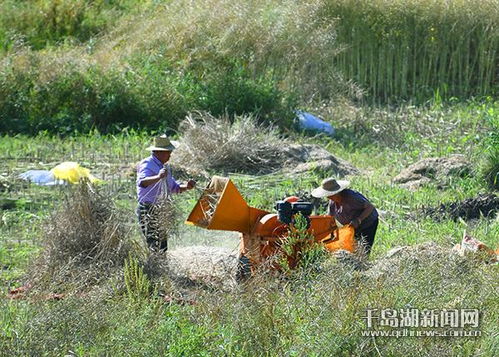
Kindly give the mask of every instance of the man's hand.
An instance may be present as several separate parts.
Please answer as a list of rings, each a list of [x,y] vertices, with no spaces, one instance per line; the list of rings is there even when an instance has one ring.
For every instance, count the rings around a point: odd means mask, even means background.
[[[186,192],[184,191],[189,190],[194,188],[197,182],[191,179],[192,180],[188,180],[185,184],[181,184],[180,187],[180,192]]]
[[[163,168],[164,169],[161,169],[157,175],[147,177],[142,179],[139,184],[142,187],[147,187],[151,185],[155,184],[162,179],[167,176],[167,170]]]
[[[195,187],[196,183],[196,181],[191,179],[189,180],[188,181],[186,185],[187,189],[191,189]]]
[[[167,176],[167,172],[165,168],[164,168],[160,170],[158,174],[158,178],[161,179]]]
[[[360,226],[361,222],[362,221],[358,218],[353,219],[350,223],[350,225],[351,225],[356,229]]]

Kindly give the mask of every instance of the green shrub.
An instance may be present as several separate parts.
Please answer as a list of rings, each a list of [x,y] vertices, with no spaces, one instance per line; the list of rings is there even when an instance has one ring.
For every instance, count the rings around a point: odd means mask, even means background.
[[[307,218],[300,213],[294,215],[294,223],[290,226],[288,236],[282,240],[283,242],[280,248],[284,254],[279,260],[279,264],[283,270],[289,274],[292,270],[297,268],[303,271],[311,271],[318,268],[321,262],[325,260],[328,255],[323,245],[316,242],[313,235],[308,232],[308,225]]]
[[[204,110],[221,115],[228,113],[230,117],[247,113],[257,113],[262,120],[284,123],[291,117],[292,97],[278,89],[276,81],[269,77],[252,78],[236,65],[202,77],[195,73],[180,74],[166,61],[153,62],[145,61],[132,61],[128,70],[104,69],[98,65],[73,57],[61,59],[56,56],[51,58],[28,51],[22,51],[4,60],[4,71],[0,73],[0,132],[36,134],[41,131],[62,134],[69,134],[75,132],[86,133],[95,129],[103,133],[117,132],[126,127],[154,130],[176,130],[179,122],[184,119],[189,111]]]
[[[137,56],[130,63],[134,74],[127,77],[142,105],[151,125],[161,125],[167,128],[176,129],[179,122],[184,119],[188,112],[197,111],[206,111],[215,116],[221,116],[227,114],[232,118],[238,115],[253,113],[257,115],[262,121],[275,121],[285,124],[292,114],[291,110],[296,104],[296,98],[293,93],[281,90],[278,85],[278,81],[270,75],[265,73],[253,75],[238,60],[219,67],[198,69],[194,68],[179,72],[177,67],[169,60],[161,57],[143,60]]]
[[[242,65],[235,64],[228,68],[224,72],[211,74],[202,86],[204,90],[200,97],[199,108],[209,112],[217,117],[228,113],[231,117],[238,115],[253,113],[257,115],[265,121],[270,122],[276,122],[282,124],[288,124],[292,116],[292,109],[296,103],[294,94],[290,92],[285,93],[278,88],[278,82],[269,75],[262,74],[256,78],[252,78]]]
[[[126,294],[129,299],[134,302],[139,302],[144,299],[149,297],[152,291],[152,285],[147,276],[144,272],[137,259],[129,255],[129,258],[125,261],[124,270],[124,278],[126,290]]]
[[[99,0],[95,1],[85,0],[39,0],[27,1],[5,0],[0,3],[0,52],[12,49],[24,43],[35,49],[41,49],[51,45],[55,45],[66,42],[84,42],[113,26],[118,21],[120,17],[128,13],[133,13],[147,7],[151,1],[147,0],[136,1],[132,0]]]
[[[64,134],[75,132],[88,132],[94,129],[104,132],[116,131],[123,127],[139,127],[139,120],[143,117],[141,104],[127,86],[120,73],[110,72],[104,73],[97,67],[90,66],[84,70],[76,68],[70,63],[58,73],[47,73],[46,68],[42,65],[35,62],[28,71],[11,68],[7,72],[0,76],[0,93],[4,97],[0,101],[0,131],[8,133],[24,133],[35,134],[41,131]]]

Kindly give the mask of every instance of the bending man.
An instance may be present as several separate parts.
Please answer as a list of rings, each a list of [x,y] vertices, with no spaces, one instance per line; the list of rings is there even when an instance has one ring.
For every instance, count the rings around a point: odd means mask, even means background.
[[[312,191],[312,196],[319,198],[326,197],[330,200],[328,207],[328,214],[334,217],[339,226],[350,224],[355,228],[355,238],[362,244],[367,255],[370,253],[374,240],[378,224],[378,212],[368,199],[358,192],[347,188],[349,187],[349,181],[336,180],[332,178],[328,178],[322,181],[321,186]]]

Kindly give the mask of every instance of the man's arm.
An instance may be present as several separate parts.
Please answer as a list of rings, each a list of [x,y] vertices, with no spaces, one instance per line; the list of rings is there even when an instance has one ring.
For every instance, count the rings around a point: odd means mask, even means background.
[[[354,219],[351,223],[353,226],[353,227],[357,229],[361,224],[363,220],[367,218],[372,213],[375,208],[370,202],[366,202],[365,205],[364,209],[358,217]]]
[[[166,171],[165,169],[161,169],[157,175],[155,175],[149,176],[144,178],[139,181],[139,185],[142,187],[147,187],[156,183],[166,176]]]

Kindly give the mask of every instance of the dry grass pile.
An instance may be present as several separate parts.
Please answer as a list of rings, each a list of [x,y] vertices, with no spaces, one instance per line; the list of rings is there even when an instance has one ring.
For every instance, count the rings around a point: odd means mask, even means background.
[[[466,159],[464,155],[455,154],[445,157],[425,158],[409,166],[401,171],[393,180],[394,183],[400,184],[404,187],[411,189],[416,189],[422,186],[433,182],[437,183],[439,187],[444,187],[453,177],[464,177],[471,174],[471,163]]]
[[[236,116],[232,122],[228,116],[215,117],[207,113],[195,113],[188,116],[180,125],[181,138],[179,147],[172,158],[172,165],[182,167],[192,174],[201,174],[208,176],[207,171],[251,173],[263,173],[272,171],[280,167],[285,158],[281,148],[285,145],[284,139],[280,137],[276,129],[259,125],[253,116]]]
[[[231,291],[236,287],[237,253],[228,248],[205,246],[190,246],[169,250],[165,253],[151,253],[144,262],[143,267],[145,273],[160,295],[178,302],[184,302],[197,299],[205,291],[213,291],[226,292]]]
[[[327,275],[331,272],[335,272],[334,277],[339,283],[351,279],[354,272],[366,278],[396,285],[411,276],[424,274],[425,269],[431,267],[441,271],[441,277],[451,280],[457,279],[484,262],[479,259],[473,260],[459,255],[456,251],[437,244],[432,241],[410,246],[397,247],[391,250],[384,256],[370,262],[362,253],[352,254],[345,251],[340,251],[332,254],[326,259],[305,269],[294,270],[293,275],[286,278],[299,279],[303,275],[307,279],[312,275],[322,274]],[[227,248],[200,246],[193,246],[176,249],[168,252],[168,257],[150,258],[149,265],[153,266],[159,276],[167,276],[177,283],[177,287],[188,288],[195,286],[201,286],[224,290],[231,290],[236,287],[237,253]],[[267,263],[263,263],[258,270],[247,283],[251,286],[257,286],[268,280],[284,278],[272,266],[274,260],[270,259]]]
[[[424,271],[433,267],[438,267],[442,278],[449,280],[454,280],[467,273],[473,268],[474,264],[479,262],[461,256],[450,247],[445,247],[430,241],[410,246],[396,247],[387,252],[385,256],[373,261],[370,267],[363,273],[369,278],[385,280],[389,281],[395,285],[406,279],[406,276],[412,276],[420,274],[424,275]]]
[[[132,242],[128,238],[129,229],[125,225],[126,220],[122,212],[114,206],[111,198],[100,192],[88,182],[82,181],[74,190],[68,193],[61,207],[45,223],[42,239],[42,250],[30,273],[30,280],[35,289],[49,289],[53,291],[80,291],[107,278],[123,266],[124,261],[133,250]]]
[[[294,144],[280,135],[277,129],[259,124],[252,115],[235,117],[233,121],[227,116],[215,117],[210,114],[198,112],[190,115],[181,123],[180,128],[181,137],[179,146],[172,158],[173,166],[178,167],[191,174],[209,177],[209,171],[221,174],[235,173],[250,174],[266,174],[281,170],[294,174],[314,170],[342,176],[360,173],[357,169],[344,160],[335,157],[326,150],[318,145],[306,145]]]
[[[162,240],[171,240],[179,237],[179,229],[184,219],[183,213],[176,200],[175,196],[163,195],[158,198],[151,210],[149,219],[152,219],[152,224],[157,230],[158,238]]]
[[[237,254],[234,250],[227,248],[203,246],[190,246],[176,249],[168,253],[169,269],[169,274],[174,280],[226,290],[234,287],[236,283],[235,278],[236,274]]]

